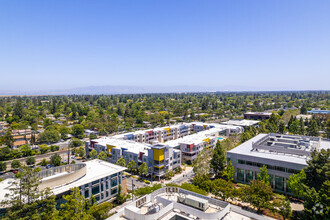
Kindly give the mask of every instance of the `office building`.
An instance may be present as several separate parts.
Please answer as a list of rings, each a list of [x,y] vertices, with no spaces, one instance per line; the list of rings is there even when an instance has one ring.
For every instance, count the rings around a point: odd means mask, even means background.
[[[38,174],[41,181],[39,188],[41,190],[49,187],[56,196],[57,203],[62,203],[62,196],[70,193],[70,190],[75,187],[78,187],[83,197],[88,199],[92,196],[94,196],[97,202],[111,201],[114,200],[118,192],[119,185],[121,185],[124,192],[126,189],[126,183],[122,184],[122,172],[127,168],[96,159],[79,164],[71,164],[52,168],[39,172]],[[10,178],[0,182],[0,200],[5,200],[5,194],[10,192],[9,189],[14,181],[18,180]]]
[[[266,164],[267,170],[270,177],[270,184],[275,190],[286,193],[290,193],[286,183],[288,178],[295,173],[299,173],[303,168],[307,166],[307,161],[310,157],[312,150],[330,149],[330,141],[325,139],[324,140],[318,137],[313,137],[292,135],[276,134],[272,133],[270,134],[260,134],[227,152],[227,160],[231,161],[235,169],[234,181],[244,183],[248,183],[252,180],[256,179],[261,167]]]

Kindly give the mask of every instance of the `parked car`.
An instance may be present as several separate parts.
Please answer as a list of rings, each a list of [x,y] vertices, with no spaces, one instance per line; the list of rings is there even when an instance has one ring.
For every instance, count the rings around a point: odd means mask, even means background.
[[[46,164],[46,169],[48,169],[54,166],[50,164],[48,164],[47,166]]]
[[[18,173],[18,169],[16,169],[12,171],[14,172],[12,173],[17,174]]]

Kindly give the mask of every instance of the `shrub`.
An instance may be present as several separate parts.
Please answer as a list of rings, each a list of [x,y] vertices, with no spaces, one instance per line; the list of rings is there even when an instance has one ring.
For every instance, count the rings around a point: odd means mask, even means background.
[[[170,183],[172,184],[166,184],[166,186],[173,187],[177,187],[187,190],[203,195],[207,195],[208,194],[205,190],[201,189],[197,186],[187,183],[184,183],[180,185],[174,184]]]
[[[136,196],[141,196],[149,194],[158,189],[162,188],[161,184],[156,184],[152,186],[148,186],[141,188],[140,188],[134,191],[133,194]]]
[[[11,167],[14,169],[19,168],[21,165],[20,161],[16,160],[13,160],[11,164]]]
[[[60,147],[56,145],[52,145],[50,148],[51,151],[53,152],[58,151]]]
[[[144,180],[144,183],[149,184],[150,184],[150,181],[148,180]]]

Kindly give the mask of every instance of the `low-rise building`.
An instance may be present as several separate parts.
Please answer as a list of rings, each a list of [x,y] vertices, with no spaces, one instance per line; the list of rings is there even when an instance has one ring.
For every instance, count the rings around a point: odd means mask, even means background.
[[[57,203],[62,203],[62,196],[70,193],[72,188],[78,187],[83,197],[87,199],[94,195],[97,202],[111,201],[115,199],[120,185],[122,186],[123,191],[126,190],[126,182],[123,183],[122,172],[127,168],[96,159],[84,163],[76,164],[71,164],[52,168],[39,172],[38,174],[41,181],[39,188],[41,190],[49,187],[56,196]],[[0,182],[0,201],[5,200],[5,194],[10,192],[9,190],[16,179],[10,178]]]
[[[119,210],[106,220],[152,220],[156,219],[169,220],[188,220],[201,219],[218,220],[222,219],[225,220],[236,219],[247,220],[254,219],[261,220],[266,218],[264,216],[249,212],[226,202],[198,194],[190,191],[175,187],[164,187],[133,201]]]
[[[244,128],[252,126],[258,128],[259,126],[260,121],[256,120],[237,119],[233,119],[225,122],[220,123],[224,125],[229,125],[240,126]]]
[[[244,114],[244,119],[253,120],[264,120],[269,119],[272,113],[266,112],[248,112]]]
[[[235,169],[234,181],[244,183],[248,183],[252,180],[256,179],[261,167],[266,164],[270,179],[270,184],[275,190],[286,193],[290,193],[290,191],[286,184],[288,179],[292,174],[300,172],[303,168],[307,166],[307,161],[310,157],[312,150],[329,149],[330,147],[330,140],[314,137],[278,134],[270,133],[272,134],[260,134],[227,152],[227,160],[231,161]]]
[[[166,144],[161,143],[152,145],[148,144],[124,140],[111,138],[109,137],[105,137],[85,142],[85,145],[87,156],[91,150],[95,149],[98,154],[103,150],[108,156],[108,160],[112,163],[116,163],[121,157],[125,159],[126,164],[133,160],[138,166],[145,162],[148,167],[148,174],[157,177],[161,177],[165,175],[168,170],[172,170],[180,166],[181,162],[181,151],[177,149],[171,147]]]

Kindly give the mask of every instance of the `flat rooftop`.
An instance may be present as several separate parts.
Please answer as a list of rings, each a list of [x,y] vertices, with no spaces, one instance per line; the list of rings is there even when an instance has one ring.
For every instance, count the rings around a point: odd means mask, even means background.
[[[123,148],[127,149],[128,151],[136,153],[143,152],[147,153],[147,150],[150,149],[150,145],[145,143],[136,142],[127,140],[117,139],[109,137],[105,137],[101,138],[92,140],[93,142],[97,142],[98,145],[106,146],[108,145],[115,146],[115,147],[120,149]]]
[[[228,125],[233,125],[246,127],[249,126],[257,125],[257,124],[261,122],[257,120],[251,120],[241,119],[233,120],[235,119],[227,121],[226,122],[222,122],[221,124]]]
[[[97,159],[96,159],[89,161],[85,162],[86,166],[86,175],[79,179],[69,184],[57,187],[52,189],[53,193],[55,194],[59,194],[67,191],[74,187],[80,186],[94,181],[111,175],[126,170],[126,168],[104,161]]]
[[[311,152],[306,150],[306,148],[298,149],[293,149],[297,151],[278,151],[276,150],[282,148],[285,150],[290,147],[280,145],[279,148],[274,147],[270,146],[262,147],[258,148],[258,146],[266,146],[263,144],[273,137],[269,134],[260,134],[254,137],[231,150],[227,152],[237,154],[260,158],[273,160],[284,161],[290,163],[295,163],[303,165],[307,165],[306,160],[310,158],[308,153],[304,154],[296,154],[296,152]],[[330,149],[330,140],[324,140],[320,139],[318,143],[315,143],[315,140],[312,140],[310,144],[319,149]],[[284,135],[280,135],[284,138],[276,143],[280,144],[284,140],[289,137],[296,137],[299,141],[302,136]],[[319,146],[315,146],[315,144],[319,144]],[[295,139],[290,139],[293,140]]]

